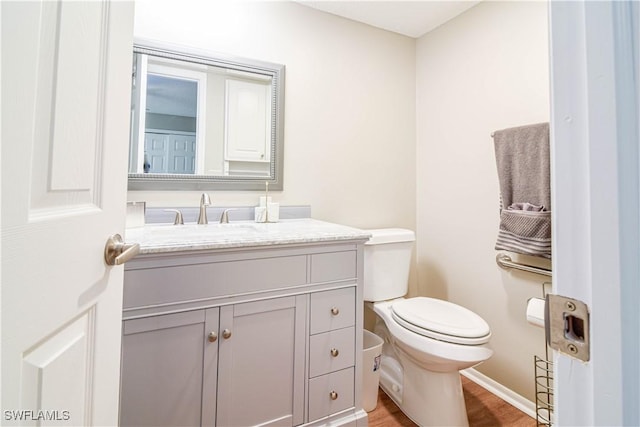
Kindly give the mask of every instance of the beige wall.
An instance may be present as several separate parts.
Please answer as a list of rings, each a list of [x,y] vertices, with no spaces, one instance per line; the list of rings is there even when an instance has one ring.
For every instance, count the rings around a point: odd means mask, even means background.
[[[544,335],[542,329],[529,325],[524,317],[528,297],[540,297],[545,277],[523,272],[505,272],[496,266],[494,245],[498,226],[499,191],[491,131],[549,120],[547,6],[546,2],[495,2],[485,1],[418,40],[417,49],[417,250],[418,293],[444,298],[472,309],[491,325],[494,356],[477,369],[530,400],[534,400],[533,354],[544,355]]]
[[[272,194],[274,200],[286,205],[311,205],[314,218],[365,228],[398,226],[415,229],[415,165],[415,40],[328,14],[291,2],[155,1],[136,1],[135,36],[168,41],[227,54],[286,64],[284,191]],[[149,206],[197,206],[200,192],[129,192],[129,200],[146,200]],[[258,192],[227,192],[210,192],[215,206],[252,206],[258,203]]]

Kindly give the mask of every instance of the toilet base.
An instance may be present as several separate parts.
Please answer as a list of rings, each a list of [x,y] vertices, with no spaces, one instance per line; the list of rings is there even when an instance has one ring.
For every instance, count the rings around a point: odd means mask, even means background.
[[[381,363],[380,384],[383,389],[406,415],[420,426],[457,426],[468,427],[468,422],[460,374],[460,370],[474,366],[489,358],[493,353],[487,344],[471,346],[449,343],[422,336],[406,329],[395,322],[390,312],[392,300],[368,305],[377,314],[374,332],[384,340]]]
[[[410,419],[420,426],[455,426],[468,427],[466,408],[459,370],[443,372],[435,372],[418,365],[415,360],[400,347],[392,344],[393,338],[382,319],[377,317],[374,332],[384,340],[381,363],[380,386],[383,390]]]
[[[418,368],[411,363],[403,363],[403,378],[400,390],[394,381],[384,381],[384,361],[382,365],[383,373],[380,384],[383,390],[413,422],[421,426],[457,426],[468,427],[466,408],[460,375],[458,371],[447,373],[433,372]]]

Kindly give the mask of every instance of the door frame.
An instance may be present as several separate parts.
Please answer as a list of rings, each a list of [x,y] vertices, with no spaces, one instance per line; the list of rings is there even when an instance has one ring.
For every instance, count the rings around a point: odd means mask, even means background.
[[[638,69],[640,29],[640,5],[633,2],[558,2],[550,1],[550,50],[552,106],[551,121],[553,236],[554,293],[585,301],[590,309],[590,360],[585,363],[554,352],[555,425],[640,425],[639,395],[640,383],[640,339],[639,335],[640,315],[638,311],[640,272],[640,242],[639,106]]]
[[[146,126],[146,117],[143,113],[146,109],[146,96],[148,75],[151,74],[178,80],[185,80],[195,82],[197,86],[197,96],[196,101],[197,105],[196,120],[196,161],[194,174],[203,174],[205,169],[205,156],[206,130],[207,79],[206,66],[199,67],[197,63],[193,65],[194,69],[183,68],[173,65],[172,61],[158,57],[149,58],[148,54],[138,54],[138,57],[144,65],[140,66],[140,91],[145,99],[139,103],[140,107],[138,113],[138,141],[143,141],[143,143],[138,145],[138,158],[143,158],[144,154],[144,136],[147,131]],[[136,173],[143,173],[142,167],[142,163],[138,161]],[[202,71],[195,69],[200,67]]]

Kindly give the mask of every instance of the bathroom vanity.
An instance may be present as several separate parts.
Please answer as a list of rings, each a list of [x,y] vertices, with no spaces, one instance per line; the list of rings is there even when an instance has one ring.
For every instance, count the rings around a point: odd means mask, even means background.
[[[175,226],[155,225],[127,230],[126,241],[140,244],[141,254],[125,266],[123,309],[120,425],[206,425],[229,426],[269,425],[366,425],[367,417],[361,406],[362,297],[363,243],[369,238],[365,231],[309,219],[299,219],[267,224],[243,223]]]

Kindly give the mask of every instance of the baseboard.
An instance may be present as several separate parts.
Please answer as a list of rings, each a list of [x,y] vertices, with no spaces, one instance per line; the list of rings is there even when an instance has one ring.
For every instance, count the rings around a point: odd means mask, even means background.
[[[535,419],[536,415],[535,404],[531,401],[516,393],[510,389],[481,373],[473,368],[471,368],[461,371],[461,374],[470,380],[484,388],[523,412],[531,417]]]

